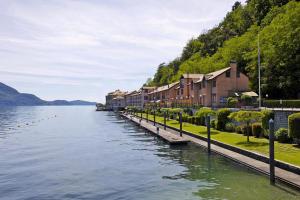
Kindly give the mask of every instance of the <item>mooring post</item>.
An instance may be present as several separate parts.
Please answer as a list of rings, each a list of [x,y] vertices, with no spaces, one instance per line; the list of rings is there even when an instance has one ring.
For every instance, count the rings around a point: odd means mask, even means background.
[[[182,137],[182,114],[180,111],[179,115],[180,129],[180,137]]]
[[[153,121],[154,125],[155,127],[156,125],[156,114],[154,109],[154,123]]]
[[[208,154],[212,153],[211,152],[211,139],[210,124],[210,116],[208,116],[210,115],[206,116],[206,120],[207,130],[207,142]]]
[[[148,109],[146,112],[146,117],[148,123]]]
[[[156,127],[157,131],[157,135],[159,135],[159,127]]]
[[[166,112],[164,112],[164,130],[166,130]]]
[[[269,156],[270,172],[270,183],[273,184],[275,183],[275,170],[274,153],[274,123],[273,119],[270,119],[269,122],[269,132],[270,130],[269,139]]]

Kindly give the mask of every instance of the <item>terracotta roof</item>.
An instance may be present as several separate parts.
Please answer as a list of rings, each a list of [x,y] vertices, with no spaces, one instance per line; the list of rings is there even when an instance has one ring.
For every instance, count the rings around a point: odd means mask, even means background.
[[[206,76],[205,74],[205,77],[208,81],[209,80],[213,79],[222,74],[228,70],[232,68],[231,67],[228,67],[223,69],[207,74]]]
[[[155,89],[156,87],[143,86],[142,89]]]
[[[118,89],[119,90],[116,90],[107,94],[107,96],[123,96],[127,94],[127,92],[124,92]]]
[[[183,77],[184,78],[199,79],[203,78],[204,74],[184,74],[182,75]]]
[[[171,88],[180,82],[175,82],[173,83],[168,84],[170,85],[165,85],[157,88],[153,91],[148,94],[150,94],[163,91],[167,90]]]

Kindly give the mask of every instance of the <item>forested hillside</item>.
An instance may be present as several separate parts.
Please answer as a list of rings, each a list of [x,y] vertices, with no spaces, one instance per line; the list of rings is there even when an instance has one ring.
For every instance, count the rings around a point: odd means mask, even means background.
[[[260,42],[262,74],[262,94],[267,95],[271,98],[296,98],[300,91],[300,2],[285,0],[248,0],[245,6],[237,2],[233,5],[232,9],[218,26],[195,38],[190,39],[182,51],[181,56],[166,64],[160,64],[153,79],[147,81],[147,85],[163,85],[178,80],[179,76],[184,73],[206,73],[220,69],[228,66],[230,60],[236,60],[240,69],[250,77],[251,87],[254,91],[258,91],[257,74],[258,37]]]

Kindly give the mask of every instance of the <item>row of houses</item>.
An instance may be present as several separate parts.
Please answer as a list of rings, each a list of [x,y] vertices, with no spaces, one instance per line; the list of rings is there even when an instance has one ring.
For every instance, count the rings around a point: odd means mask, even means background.
[[[238,96],[243,93],[249,91],[249,80],[247,76],[241,72],[239,70],[236,62],[231,62],[229,67],[207,74],[183,74],[178,81],[170,84],[159,87],[142,87],[138,90],[130,92],[123,92],[119,90],[109,93],[106,97],[106,109],[113,110],[121,109],[127,106],[134,106],[140,108],[144,108],[146,105],[157,104],[163,107],[172,107],[178,105],[201,105],[209,107],[221,107],[225,105],[229,96]]]

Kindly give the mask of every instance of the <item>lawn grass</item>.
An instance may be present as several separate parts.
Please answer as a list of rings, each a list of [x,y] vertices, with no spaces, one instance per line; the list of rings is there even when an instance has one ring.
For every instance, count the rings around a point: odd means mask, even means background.
[[[211,138],[218,141],[227,144],[247,150],[268,156],[269,154],[269,143],[268,139],[264,138],[260,138],[250,137],[250,143],[247,142],[247,137],[241,134],[234,133],[215,130],[216,129],[211,129]],[[275,159],[283,161],[295,165],[300,166],[300,147],[296,145],[290,144],[285,144],[279,143],[275,140]],[[189,123],[183,123],[183,130],[187,131],[191,133],[205,137],[207,136],[207,131],[206,133],[207,127],[203,126],[194,125]],[[179,122],[175,120],[167,120],[167,125],[172,127],[179,128]],[[163,117],[156,116],[156,121],[162,123],[164,121]],[[149,114],[148,116],[150,120],[153,120],[153,116]],[[146,118],[146,114],[143,114],[143,117]]]

